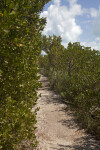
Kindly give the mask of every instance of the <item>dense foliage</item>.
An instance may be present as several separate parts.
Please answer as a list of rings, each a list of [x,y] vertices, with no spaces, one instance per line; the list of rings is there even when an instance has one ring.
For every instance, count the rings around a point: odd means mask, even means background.
[[[95,50],[91,50],[91,48],[82,46],[78,42],[74,43],[69,43],[67,48],[64,48],[61,44],[61,38],[56,36],[50,37],[43,36],[43,49],[46,53],[46,55],[41,55],[40,58],[40,71],[44,74],[48,76],[50,81],[51,87],[55,89],[55,91],[59,92],[60,94],[63,98],[65,102],[71,104],[72,108],[75,110],[78,117],[84,127],[88,129],[88,131],[94,134],[99,137],[100,137],[100,52]]]
[[[35,105],[37,98],[37,94],[36,90],[37,90],[39,86],[37,73],[38,69],[37,66],[38,58],[40,54],[41,50],[41,41],[40,36],[45,24],[45,19],[40,18],[39,13],[43,8],[44,4],[50,0],[44,0],[46,1],[40,0],[1,0],[0,3],[0,149],[5,150],[11,150],[16,149],[16,144],[17,144],[24,140],[29,140],[30,142],[28,144],[36,145],[35,133],[36,113],[35,109],[32,115],[31,108]]]

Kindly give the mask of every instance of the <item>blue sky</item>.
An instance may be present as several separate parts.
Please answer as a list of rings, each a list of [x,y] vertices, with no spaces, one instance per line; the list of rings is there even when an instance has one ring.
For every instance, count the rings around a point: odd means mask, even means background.
[[[62,44],[66,47],[69,41],[70,42],[80,42],[81,44],[82,45],[91,47],[97,50],[100,50],[100,0],[52,0],[52,1],[45,5],[45,7],[42,13],[41,12],[41,17],[46,17],[47,19],[47,23],[45,29],[44,28],[43,34],[47,35],[52,35],[54,34],[58,36],[60,35],[62,38]]]

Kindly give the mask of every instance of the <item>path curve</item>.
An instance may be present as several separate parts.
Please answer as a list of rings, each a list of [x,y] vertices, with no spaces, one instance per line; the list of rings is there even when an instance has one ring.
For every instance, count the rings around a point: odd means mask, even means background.
[[[59,95],[56,94],[52,91],[50,89],[49,83],[47,78],[41,75],[40,82],[42,82],[42,88],[37,92],[42,95],[41,98],[38,99],[38,107],[40,107],[40,111],[38,111],[37,116],[37,133],[36,133],[39,144],[37,150],[100,150],[100,145],[99,140],[97,143],[94,138],[89,135],[87,135],[83,129],[79,129],[81,128],[75,122],[74,116],[73,118],[73,113],[67,109],[67,106],[63,103],[61,101]]]

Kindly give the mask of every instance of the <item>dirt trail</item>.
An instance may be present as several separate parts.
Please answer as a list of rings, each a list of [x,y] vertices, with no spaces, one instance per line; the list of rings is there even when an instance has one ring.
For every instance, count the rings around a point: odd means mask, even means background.
[[[41,93],[42,97],[38,100],[38,107],[40,107],[40,110],[37,115],[37,130],[38,128],[37,134],[37,138],[39,142],[39,146],[38,146],[37,150],[100,150],[100,143],[94,140],[94,138],[89,135],[86,134],[84,130],[79,128],[79,127],[75,121],[75,120],[71,111],[67,110],[67,106],[61,102],[60,97],[50,90],[49,85],[49,83],[46,77],[41,76],[40,82],[42,82],[42,88],[37,92]]]

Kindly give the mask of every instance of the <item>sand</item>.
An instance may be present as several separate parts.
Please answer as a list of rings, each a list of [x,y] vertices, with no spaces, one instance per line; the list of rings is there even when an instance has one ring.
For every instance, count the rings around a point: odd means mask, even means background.
[[[38,90],[38,94],[42,93],[41,94],[41,96],[38,100],[38,102],[37,106],[41,108],[40,109],[37,114],[37,131],[36,136],[37,134],[37,139],[39,142],[38,146],[36,150],[100,150],[100,145],[99,141],[96,141],[95,138],[85,132],[85,130],[80,128],[79,124],[77,123],[72,111],[69,110],[66,104],[63,103],[59,95],[55,94],[55,92],[54,91],[50,89],[49,83],[47,78],[41,75],[40,82],[42,82],[42,88]]]

